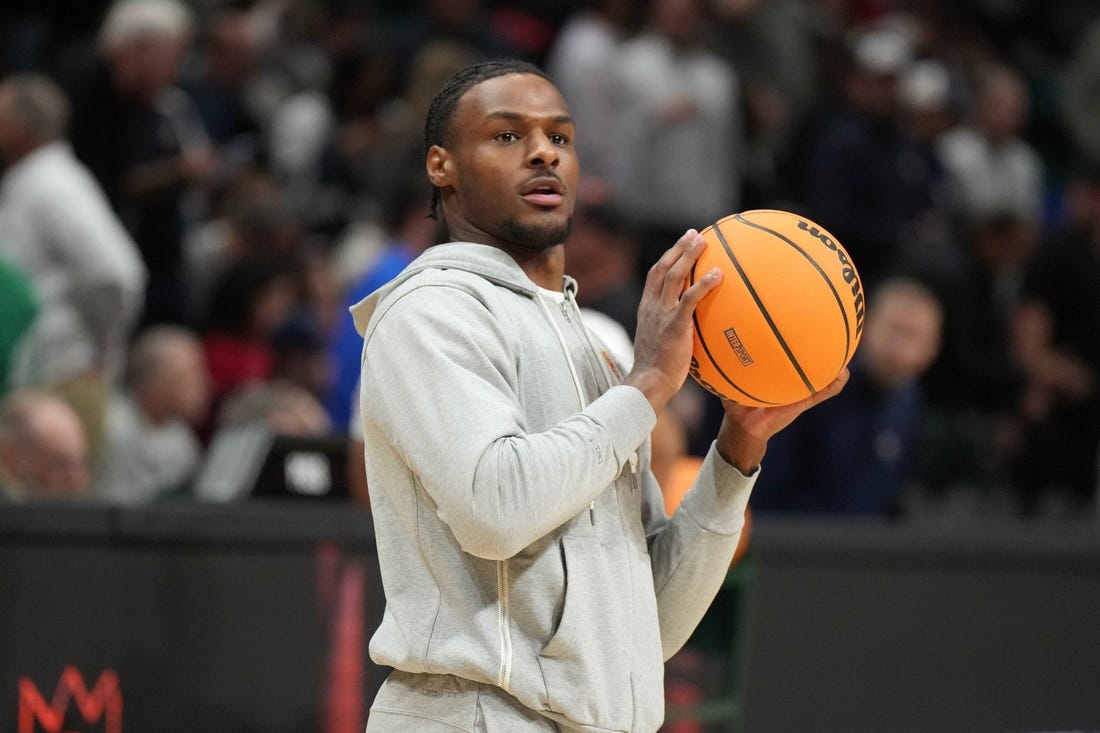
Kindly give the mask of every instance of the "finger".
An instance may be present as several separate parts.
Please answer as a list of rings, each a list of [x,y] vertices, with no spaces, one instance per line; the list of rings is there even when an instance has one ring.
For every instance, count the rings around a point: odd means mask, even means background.
[[[679,257],[666,272],[662,285],[661,295],[666,305],[673,306],[681,298],[690,277],[693,269],[706,247],[706,241],[700,234],[684,248]]]
[[[823,389],[817,392],[809,398],[809,406],[813,406],[833,397],[840,393],[849,380],[850,374],[848,369],[844,368],[832,382]]]
[[[806,398],[790,405],[773,408],[768,408],[774,410],[792,410],[796,415],[800,414],[825,401],[833,397],[841,391],[848,380],[849,373],[846,367],[829,385]]]
[[[644,289],[654,294],[661,294],[667,272],[689,246],[700,237],[696,229],[688,229],[669,250],[664,253],[650,269],[647,275]]]
[[[678,317],[689,318],[701,300],[722,281],[722,271],[716,267],[703,274],[696,282],[686,289],[680,297]]]

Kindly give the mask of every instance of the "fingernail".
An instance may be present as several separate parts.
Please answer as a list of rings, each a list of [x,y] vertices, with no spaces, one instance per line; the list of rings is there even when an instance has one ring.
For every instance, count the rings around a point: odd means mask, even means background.
[[[711,280],[718,279],[721,275],[721,270],[716,267],[710,270],[707,274],[706,277]]]

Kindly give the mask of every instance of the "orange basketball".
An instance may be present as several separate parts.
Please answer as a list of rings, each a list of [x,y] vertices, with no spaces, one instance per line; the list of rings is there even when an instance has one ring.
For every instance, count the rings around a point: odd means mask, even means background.
[[[850,361],[858,345],[864,323],[864,293],[856,268],[841,244],[819,225],[800,215],[776,210],[750,210],[724,218],[701,232],[708,245],[690,274],[689,283],[716,266],[723,271],[722,282],[699,303],[694,316],[694,347],[690,373],[704,388],[730,400],[750,406],[777,406],[799,401],[826,387]]]

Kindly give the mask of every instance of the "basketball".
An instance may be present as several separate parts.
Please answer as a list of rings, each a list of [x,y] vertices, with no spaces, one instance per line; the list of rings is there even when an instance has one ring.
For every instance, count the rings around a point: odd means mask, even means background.
[[[724,218],[700,232],[708,244],[689,276],[689,285],[716,266],[724,273],[720,284],[702,299],[694,314],[694,342],[690,373],[705,389],[729,400],[749,406],[780,406],[803,400],[830,384],[850,361],[858,345],[864,323],[864,293],[857,269],[840,243],[823,228],[805,217],[778,210],[749,210]]]

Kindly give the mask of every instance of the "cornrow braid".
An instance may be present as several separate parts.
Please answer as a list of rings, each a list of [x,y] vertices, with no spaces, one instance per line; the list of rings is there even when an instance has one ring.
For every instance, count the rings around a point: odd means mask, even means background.
[[[425,122],[425,154],[434,145],[445,146],[452,138],[452,125],[458,102],[465,93],[475,86],[490,79],[510,74],[532,74],[552,82],[548,74],[536,66],[528,62],[516,59],[495,59],[470,65],[455,73],[443,86],[430,105]],[[438,218],[438,209],[442,193],[438,187],[433,186],[432,197],[428,216],[434,219]]]

